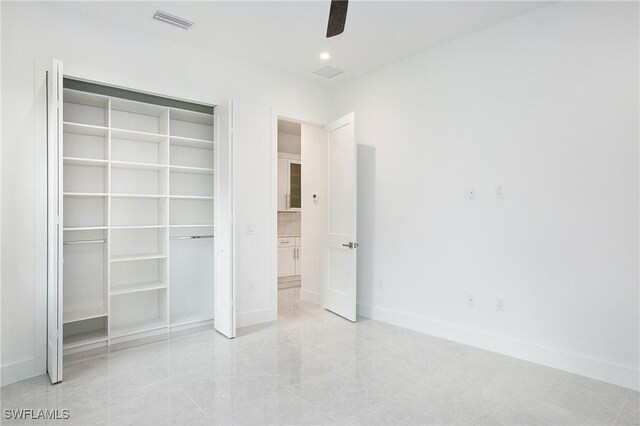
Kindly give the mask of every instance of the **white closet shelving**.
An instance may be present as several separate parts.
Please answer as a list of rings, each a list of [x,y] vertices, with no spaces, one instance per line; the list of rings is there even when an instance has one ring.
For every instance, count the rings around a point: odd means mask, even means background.
[[[68,351],[86,349],[177,327],[213,321],[214,263],[213,229],[214,209],[214,120],[211,114],[165,107],[64,88],[63,162],[64,298],[64,349]]]

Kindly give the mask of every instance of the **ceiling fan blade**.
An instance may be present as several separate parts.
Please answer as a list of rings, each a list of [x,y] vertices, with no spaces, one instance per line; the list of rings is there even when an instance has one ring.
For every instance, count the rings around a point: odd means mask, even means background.
[[[348,5],[348,0],[331,0],[330,12],[329,17],[327,30],[326,37],[329,38],[340,34],[344,31],[346,20]]]

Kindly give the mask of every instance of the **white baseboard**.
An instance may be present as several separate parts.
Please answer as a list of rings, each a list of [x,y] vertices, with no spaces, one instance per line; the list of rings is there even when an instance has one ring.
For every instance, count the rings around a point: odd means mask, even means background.
[[[46,370],[42,370],[42,366],[37,362],[35,358],[4,365],[0,367],[0,384],[2,386],[46,373]]]
[[[300,295],[300,299],[303,301],[320,305],[320,294],[318,293],[302,289],[301,288]]]
[[[236,321],[236,327],[242,327],[276,320],[276,316],[274,312],[270,309],[262,309],[264,310],[259,310],[241,313],[237,314]]]
[[[450,340],[513,357],[610,383],[635,390],[640,388],[639,371],[626,367],[551,348],[538,346],[533,344],[458,326],[435,321],[413,315],[387,309],[362,304],[358,304],[358,315],[423,333]]]

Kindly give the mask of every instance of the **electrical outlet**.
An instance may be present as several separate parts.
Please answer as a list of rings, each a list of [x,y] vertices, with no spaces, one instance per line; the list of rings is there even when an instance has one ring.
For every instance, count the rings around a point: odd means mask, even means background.
[[[473,187],[469,187],[467,194],[467,198],[470,200],[476,199],[475,198],[475,188]]]
[[[255,233],[255,229],[254,225],[246,225],[246,226],[245,230],[247,235],[250,235]]]
[[[498,312],[504,312],[505,308],[505,299],[500,297],[499,296],[496,300],[496,308]]]
[[[254,287],[254,282],[250,282],[249,285],[249,290],[250,292],[254,292],[255,288]]]
[[[468,294],[467,297],[467,305],[470,306],[474,306],[475,304],[475,296],[472,294]]]
[[[500,199],[503,198],[503,189],[500,185],[496,187],[496,198]]]
[[[384,285],[384,283],[382,279],[379,279],[378,281],[378,285],[377,286],[379,290],[383,289]]]

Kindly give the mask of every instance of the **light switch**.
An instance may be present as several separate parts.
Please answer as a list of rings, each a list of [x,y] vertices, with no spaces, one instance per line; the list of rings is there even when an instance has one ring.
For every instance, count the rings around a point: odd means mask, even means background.
[[[246,225],[246,234],[249,235],[254,234],[255,232],[255,230],[254,225]]]

